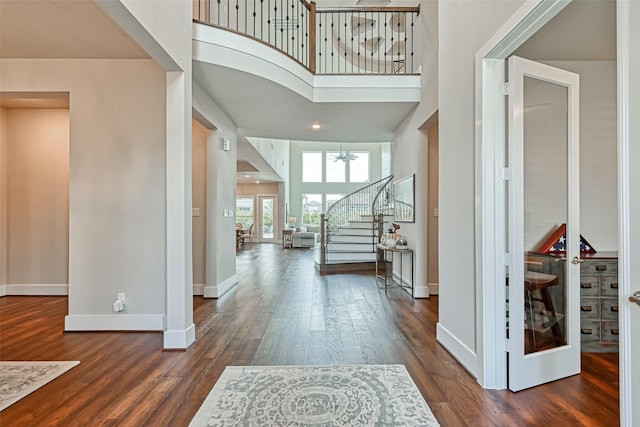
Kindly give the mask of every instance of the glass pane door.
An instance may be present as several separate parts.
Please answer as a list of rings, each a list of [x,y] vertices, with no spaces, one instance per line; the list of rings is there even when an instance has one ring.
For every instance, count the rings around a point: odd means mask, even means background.
[[[579,81],[576,74],[512,56],[509,60],[509,77],[511,88],[509,96],[509,166],[512,176],[508,183],[509,213],[509,237],[508,244],[511,260],[509,267],[509,389],[516,391],[575,374],[580,372],[579,263],[578,87]],[[551,247],[541,248],[547,241],[555,241]],[[575,258],[575,263],[566,261]]]
[[[276,207],[277,196],[262,196],[262,195],[258,197],[259,199],[259,217],[258,224],[259,242],[276,242],[277,238],[277,225],[276,220],[277,216]]]

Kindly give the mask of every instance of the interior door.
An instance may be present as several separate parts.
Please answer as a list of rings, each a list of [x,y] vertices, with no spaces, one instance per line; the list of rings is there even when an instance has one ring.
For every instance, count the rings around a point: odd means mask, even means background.
[[[640,19],[640,1],[618,1],[617,5],[618,81],[618,114],[619,128],[618,141],[620,226],[619,243],[619,267],[621,287],[620,298],[620,380],[621,415],[620,426],[625,427],[637,427],[640,423],[640,306],[640,244],[640,192],[637,187],[640,180],[640,123],[637,118],[640,110],[640,81],[637,77],[640,72],[640,56],[636,54],[640,48],[640,28],[637,24]]]
[[[259,242],[276,243],[278,235],[277,212],[277,196],[273,195],[258,195],[258,223],[254,233],[257,237]]]
[[[508,383],[511,390],[516,391],[580,373],[579,259],[579,176],[578,172],[579,92],[579,75],[517,57],[511,57],[508,62],[509,84],[509,108],[508,167],[510,177],[507,181],[508,207],[508,320]],[[566,252],[550,256],[537,256],[535,252],[539,244],[565,223],[566,230],[563,236]]]

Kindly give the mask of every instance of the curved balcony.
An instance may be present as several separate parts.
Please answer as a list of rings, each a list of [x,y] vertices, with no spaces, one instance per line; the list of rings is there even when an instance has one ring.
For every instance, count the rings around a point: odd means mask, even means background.
[[[420,8],[397,7],[317,9],[314,1],[310,3],[305,0],[194,0],[194,21],[245,35],[274,47],[292,58],[314,74],[415,74],[419,63],[416,53],[418,46],[414,33]]]

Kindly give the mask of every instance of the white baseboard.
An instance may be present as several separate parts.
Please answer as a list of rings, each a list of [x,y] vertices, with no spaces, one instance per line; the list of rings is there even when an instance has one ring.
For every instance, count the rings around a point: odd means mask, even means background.
[[[204,284],[194,284],[193,287],[193,295],[204,295],[204,289],[206,285]]]
[[[186,349],[195,343],[195,325],[191,324],[186,330],[168,330],[164,331],[163,341],[164,343],[164,349],[169,350],[173,349],[175,350],[182,349]]]
[[[419,299],[424,298],[428,298],[432,294],[429,283],[428,285],[414,285],[413,293],[413,297]],[[395,280],[400,281],[400,276],[398,272],[393,272],[393,276]],[[411,282],[409,282],[406,278],[402,281],[405,286],[411,286]]]
[[[427,286],[429,290],[429,294],[432,295],[439,295],[439,283],[428,283]]]
[[[138,315],[132,314],[108,314],[106,315],[67,315],[65,318],[65,331],[161,331],[165,330],[166,318],[164,314],[142,314]]]
[[[0,285],[0,297],[6,296],[7,295],[6,290],[6,285]]]
[[[437,330],[436,339],[472,376],[477,379],[478,365],[478,357],[476,353],[469,348],[449,331],[439,322],[437,324]]]
[[[19,296],[64,296],[68,295],[68,284],[8,284],[4,285],[4,295]]]
[[[217,285],[211,286],[205,286],[203,294],[205,298],[219,298],[230,289],[235,286],[238,282],[238,277],[234,274],[229,278],[221,283]]]

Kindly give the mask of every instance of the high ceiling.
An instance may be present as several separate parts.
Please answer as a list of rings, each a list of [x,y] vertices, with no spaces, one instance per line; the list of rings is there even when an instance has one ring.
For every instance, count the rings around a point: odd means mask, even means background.
[[[314,104],[271,82],[221,67],[195,62],[194,76],[237,124],[245,136],[309,140],[346,141],[374,141],[389,140],[398,122],[410,112],[411,104],[397,105]],[[0,58],[74,58],[145,59],[150,57],[92,0],[0,0]],[[532,59],[543,60],[615,60],[615,0],[574,0],[555,18],[521,47],[515,54]],[[240,162],[246,161],[265,173],[264,182],[277,179],[245,140],[238,149]],[[15,108],[29,101],[33,107],[35,100],[21,101],[21,95],[10,96],[6,93],[1,102],[6,108]],[[311,132],[308,126],[313,120],[322,121],[327,125],[323,133]],[[64,105],[69,100],[41,98],[42,105]],[[381,108],[386,109],[386,114],[381,114]]]

